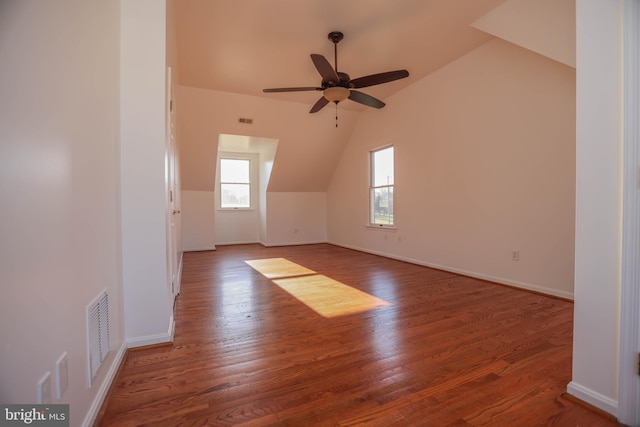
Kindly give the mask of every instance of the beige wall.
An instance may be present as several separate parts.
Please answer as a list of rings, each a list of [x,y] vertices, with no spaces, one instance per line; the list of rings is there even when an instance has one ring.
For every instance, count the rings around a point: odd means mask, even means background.
[[[167,219],[166,156],[166,12],[164,3],[153,0],[138,0],[134,2],[123,0],[121,6],[120,38],[121,46],[120,84],[120,179],[123,259],[122,266],[125,318],[125,336],[130,347],[166,342],[172,339],[172,317],[171,280],[168,276],[167,255]]]
[[[327,238],[326,225],[326,214],[327,208],[325,192],[298,192],[294,193],[280,192],[272,192],[267,194],[267,238],[263,243],[268,246],[277,245],[321,243],[326,242]]]
[[[96,2],[68,0],[51,1],[0,1],[0,55],[2,62],[0,89],[0,191],[3,202],[3,220],[0,226],[0,270],[3,276],[0,303],[0,403],[36,403],[36,382],[47,371],[51,371],[52,403],[71,404],[71,426],[80,426],[100,393],[109,385],[105,380],[124,340],[122,310],[119,193],[119,73],[120,10],[118,1]],[[111,351],[90,390],[87,386],[86,305],[104,289],[108,289],[111,320]],[[59,401],[55,395],[55,361],[67,351],[69,387]]]
[[[187,251],[215,250],[215,203],[213,191],[182,191],[182,231],[183,249]]]
[[[330,242],[490,279],[564,297],[573,297],[575,162],[575,69],[498,39],[494,39],[390,98],[382,114],[364,112],[343,155],[328,192],[328,230]],[[366,228],[368,217],[368,151],[392,143],[396,148],[396,232],[388,232]],[[520,250],[520,261],[511,261],[512,250]]]
[[[167,167],[173,167],[174,182],[173,195],[173,205],[171,209],[181,211],[182,207],[180,160],[180,153],[179,138],[176,112],[179,107],[176,101],[175,96],[176,88],[179,83],[179,71],[174,8],[175,0],[166,0],[166,66],[171,69],[171,95],[173,106],[173,134],[174,138],[172,147],[173,151],[173,163],[169,163]],[[177,280],[180,280],[179,275],[182,269],[182,256],[183,252],[182,243],[182,215],[173,215],[174,229],[172,237],[175,240],[174,249],[177,253],[178,271],[176,272]],[[167,136],[171,130],[167,128]]]
[[[622,1],[581,0],[577,4],[577,126],[576,239],[574,333],[574,353],[571,382],[568,389],[570,393],[612,414],[616,414],[618,403],[619,350],[621,281],[623,136],[622,81]]]

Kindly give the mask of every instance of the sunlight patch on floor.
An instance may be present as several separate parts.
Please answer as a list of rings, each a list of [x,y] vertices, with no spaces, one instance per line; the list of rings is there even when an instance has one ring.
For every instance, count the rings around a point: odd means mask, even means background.
[[[388,302],[323,275],[317,274],[311,270],[282,258],[250,260],[245,262],[272,281],[278,286],[323,317],[329,318],[364,312],[375,308],[393,305]]]
[[[315,274],[316,272],[300,265],[283,258],[272,258],[270,259],[246,260],[246,263],[266,277],[270,279],[274,279],[288,277],[294,277],[306,275]]]

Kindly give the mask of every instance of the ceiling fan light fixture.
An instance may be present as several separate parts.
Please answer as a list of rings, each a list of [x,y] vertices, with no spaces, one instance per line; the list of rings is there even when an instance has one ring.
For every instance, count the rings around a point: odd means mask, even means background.
[[[322,109],[330,102],[336,103],[336,114],[339,103],[348,99],[354,102],[370,107],[379,109],[384,107],[385,103],[368,94],[361,92],[357,89],[386,83],[408,77],[410,73],[406,70],[397,70],[363,76],[352,80],[347,73],[338,71],[338,64],[337,45],[343,38],[343,33],[334,30],[327,36],[334,45],[335,66],[331,65],[327,59],[321,54],[309,54],[314,66],[322,78],[320,86],[312,87],[291,87],[262,89],[264,93],[283,92],[314,91],[322,91],[323,96],[318,99],[308,113],[316,113]]]
[[[350,94],[350,90],[347,88],[339,86],[336,86],[327,88],[323,91],[323,96],[331,102],[337,103],[346,100]]]

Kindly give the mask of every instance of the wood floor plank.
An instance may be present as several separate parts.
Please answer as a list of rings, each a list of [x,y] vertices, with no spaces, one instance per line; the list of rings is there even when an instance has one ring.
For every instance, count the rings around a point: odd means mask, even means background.
[[[451,426],[617,426],[612,419],[562,397],[571,378],[573,303],[488,282],[325,244],[303,246],[266,248],[259,245],[221,246],[216,251],[185,253],[181,293],[175,304],[175,337],[173,345],[128,352],[99,426],[161,425],[166,426]],[[304,291],[304,302],[273,282],[281,277],[294,278],[295,287]],[[320,303],[324,308],[317,311],[311,305]]]

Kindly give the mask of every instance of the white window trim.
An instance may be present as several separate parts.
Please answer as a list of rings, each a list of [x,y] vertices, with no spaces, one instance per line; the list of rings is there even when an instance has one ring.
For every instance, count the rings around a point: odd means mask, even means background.
[[[368,193],[368,219],[367,224],[365,227],[369,229],[374,229],[388,231],[394,231],[398,230],[395,215],[395,164],[396,152],[394,144],[391,143],[380,147],[369,150],[368,155],[369,180]],[[394,188],[394,198],[393,202],[394,220],[394,224],[377,224],[372,222],[372,212],[373,208],[372,203],[373,203],[372,194],[374,188],[390,187]],[[393,148],[394,162],[394,184],[387,186],[387,185],[375,187],[373,185],[373,157],[374,153],[384,150],[389,148]]]
[[[217,177],[216,182],[216,191],[219,195],[215,198],[216,210],[220,212],[250,212],[256,210],[255,189],[258,184],[258,178],[255,169],[254,162],[258,162],[254,154],[219,152],[217,162],[216,173]],[[249,162],[250,207],[222,207],[222,194],[221,187],[223,183],[221,181],[221,159],[242,160],[248,160]]]

